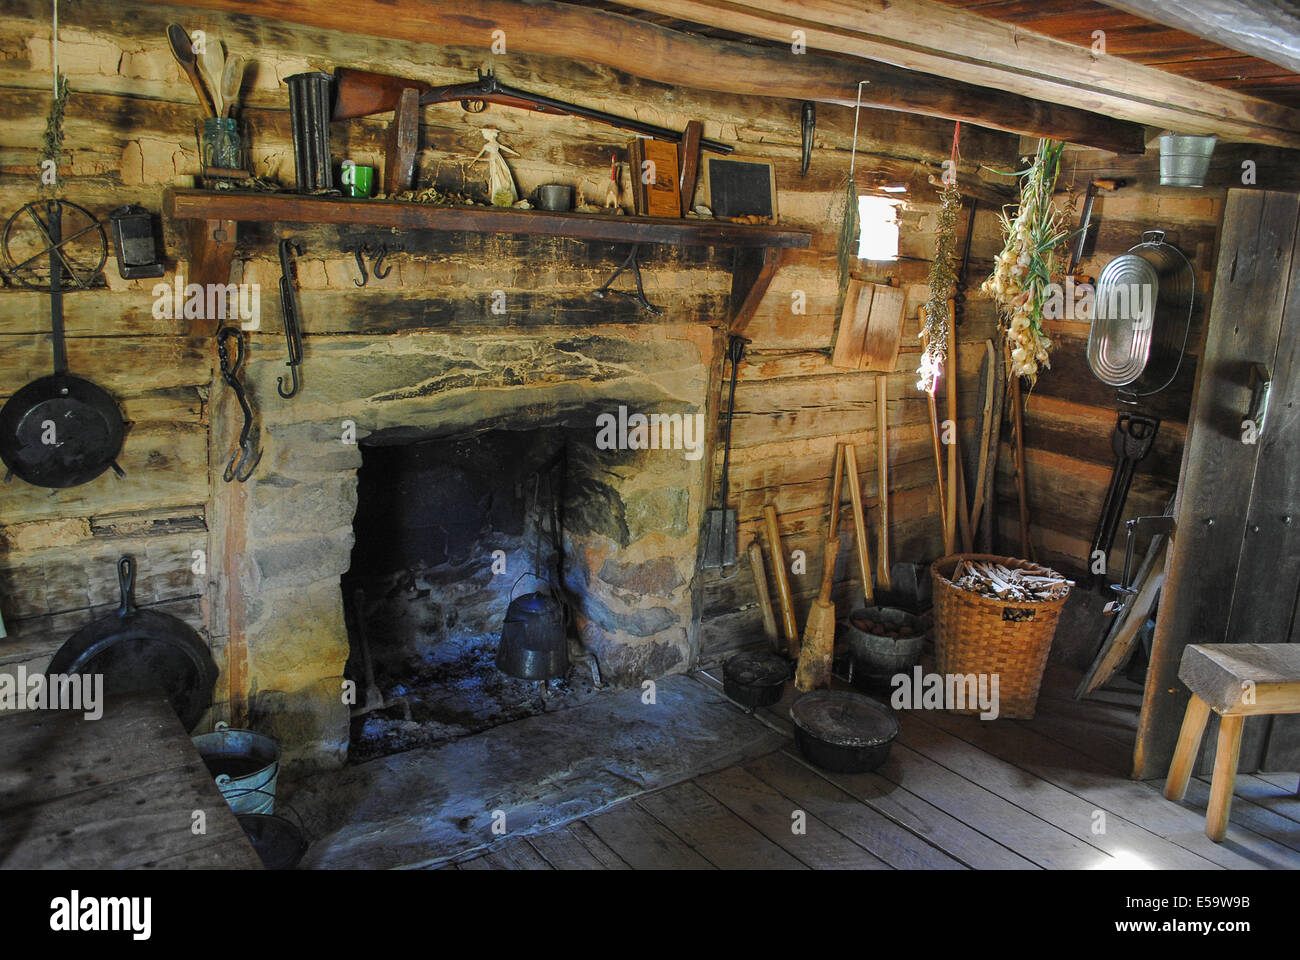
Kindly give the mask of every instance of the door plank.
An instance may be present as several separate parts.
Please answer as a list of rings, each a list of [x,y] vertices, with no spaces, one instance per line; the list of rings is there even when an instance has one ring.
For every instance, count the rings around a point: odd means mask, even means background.
[[[1251,400],[1246,375],[1249,365],[1278,342],[1287,285],[1280,280],[1289,275],[1300,207],[1300,195],[1268,191],[1229,190],[1226,206],[1212,302],[1192,408],[1175,513],[1178,530],[1172,542],[1167,578],[1159,613],[1134,757],[1134,775],[1145,780],[1167,771],[1189,694],[1176,677],[1183,650],[1189,642],[1223,642],[1228,626],[1229,610],[1224,585],[1234,581],[1247,517],[1250,485],[1259,446],[1243,443],[1241,422]]]

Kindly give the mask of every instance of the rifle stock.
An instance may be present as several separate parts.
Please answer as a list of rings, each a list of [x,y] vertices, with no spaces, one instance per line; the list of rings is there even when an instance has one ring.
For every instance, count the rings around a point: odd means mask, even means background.
[[[394,111],[404,89],[418,90],[420,105],[460,101],[479,101],[512,107],[553,116],[577,116],[658,139],[679,142],[682,135],[672,130],[541,96],[500,84],[490,73],[474,82],[440,87],[421,81],[343,67],[335,69],[335,100],[332,117],[335,121]],[[728,154],[734,149],[731,145],[702,138],[699,146],[714,152]]]

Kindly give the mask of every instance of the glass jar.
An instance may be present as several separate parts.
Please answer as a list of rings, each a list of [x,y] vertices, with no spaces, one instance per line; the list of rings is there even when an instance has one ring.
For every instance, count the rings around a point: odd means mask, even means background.
[[[201,151],[201,160],[204,167],[225,170],[239,170],[242,165],[242,142],[235,118],[228,117],[205,117],[203,121],[200,141]]]

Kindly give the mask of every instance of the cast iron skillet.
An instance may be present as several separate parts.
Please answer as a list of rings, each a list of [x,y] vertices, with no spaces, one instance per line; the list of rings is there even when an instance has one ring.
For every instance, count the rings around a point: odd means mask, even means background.
[[[123,445],[125,430],[122,414],[112,397],[96,384],[68,373],[62,308],[63,261],[58,248],[62,238],[62,203],[49,200],[44,228],[50,240],[50,288],[54,373],[31,382],[13,394],[0,411],[0,459],[13,474],[34,485],[51,488],[66,488],[89,482],[110,468],[123,475],[115,460]]]
[[[78,631],[58,650],[47,668],[48,675],[103,674],[105,694],[158,690],[165,693],[186,730],[192,730],[210,705],[218,670],[204,641],[189,625],[170,615],[151,610],[139,610],[131,599],[136,569],[132,558],[124,556],[117,562],[122,603],[117,611],[95,620]]]

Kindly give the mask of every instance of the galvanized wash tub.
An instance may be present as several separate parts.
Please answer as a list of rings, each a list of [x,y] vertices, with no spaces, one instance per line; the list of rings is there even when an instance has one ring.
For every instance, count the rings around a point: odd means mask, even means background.
[[[1141,242],[1106,265],[1097,284],[1086,357],[1091,370],[1102,382],[1120,389],[1121,398],[1130,401],[1159,392],[1172,382],[1181,365],[1190,328],[1195,295],[1195,275],[1191,263],[1181,251],[1165,241],[1163,231],[1144,232]]]

